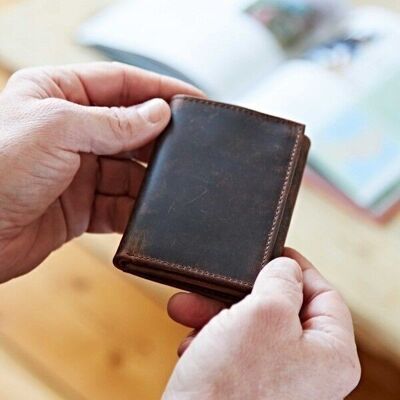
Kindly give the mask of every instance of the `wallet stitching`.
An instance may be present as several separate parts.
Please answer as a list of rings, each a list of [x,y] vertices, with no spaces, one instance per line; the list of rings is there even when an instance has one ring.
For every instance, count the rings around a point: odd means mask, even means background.
[[[252,287],[252,283],[251,283],[233,278],[227,277],[223,275],[218,274],[209,272],[192,266],[177,264],[179,263],[173,263],[155,258],[147,256],[142,255],[126,253],[130,257],[135,258],[140,261],[150,261],[155,262],[159,264],[178,269],[179,270],[188,270],[202,276],[207,276],[213,278],[218,278],[224,281],[228,282],[237,283],[243,286],[250,288]]]
[[[258,119],[264,120],[272,120],[278,123],[287,125],[289,123],[294,126],[298,127],[296,135],[296,139],[291,154],[281,192],[278,202],[277,208],[275,212],[273,223],[267,235],[266,244],[262,263],[258,268],[262,268],[268,258],[272,240],[275,233],[276,228],[281,209],[287,192],[291,172],[293,168],[295,156],[296,156],[299,145],[301,133],[303,128],[296,123],[292,121],[283,120],[277,117],[261,114],[257,112],[236,106],[196,98],[192,98],[183,96],[173,99],[172,101],[182,100],[191,102],[207,104],[213,107],[227,109],[246,114]],[[131,254],[127,252],[128,257],[133,257],[140,261],[150,261],[183,271],[187,270],[204,277],[217,278],[222,281],[235,283],[247,288],[251,288],[253,283],[210,272],[191,266],[174,263],[147,256],[136,254]]]
[[[261,267],[264,265],[268,258],[271,247],[271,243],[274,235],[283,203],[287,194],[289,181],[295,158],[299,146],[300,138],[300,131],[298,131],[296,136],[296,140],[292,151],[285,178],[280,196],[274,217],[272,225],[267,237],[267,241],[265,249]]]
[[[252,110],[235,105],[216,102],[209,100],[192,97],[188,97],[183,95],[179,96],[173,98],[171,102],[180,101],[178,100],[185,101],[196,103],[201,103],[209,105],[214,107],[231,110],[248,115],[263,121],[273,121],[279,124],[289,125],[301,128],[298,126],[302,125],[296,122],[280,118],[279,117],[265,114]]]
[[[272,225],[267,235],[266,244],[262,261],[261,268],[263,267],[269,256],[272,241],[276,228],[283,203],[287,194],[289,181],[295,158],[299,145],[302,128],[298,127],[296,135],[296,139],[291,154],[281,192],[276,209]],[[217,107],[225,109],[230,109],[236,112],[244,113],[261,120],[272,120],[278,123],[287,125],[288,121],[292,125],[298,126],[298,124],[294,122],[281,119],[277,117],[261,114],[252,110],[247,109],[233,105],[215,102],[203,99],[182,96],[173,100],[180,100],[193,102],[207,104],[213,107]]]

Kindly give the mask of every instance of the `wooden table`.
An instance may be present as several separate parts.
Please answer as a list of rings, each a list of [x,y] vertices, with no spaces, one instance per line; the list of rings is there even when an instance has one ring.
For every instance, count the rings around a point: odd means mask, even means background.
[[[185,331],[168,320],[164,313],[165,302],[172,290],[153,284],[129,278],[111,267],[111,259],[120,238],[116,235],[86,236],[55,253],[38,270],[23,278],[0,287],[0,398],[11,399],[157,399],[175,361],[175,347]],[[333,200],[312,187],[303,186],[287,243],[305,253],[344,295],[353,312],[366,372],[363,386],[354,398],[399,399],[400,395],[398,380],[400,365],[400,215],[386,226],[378,225],[337,206]],[[0,0],[0,4],[13,2],[18,5],[0,15],[0,61],[4,67],[0,72],[0,80],[5,78],[10,70],[29,65],[93,60],[99,56],[74,44],[70,37],[77,25],[100,6],[107,4],[110,0],[71,1],[53,0]],[[399,1],[380,1],[399,8]]]

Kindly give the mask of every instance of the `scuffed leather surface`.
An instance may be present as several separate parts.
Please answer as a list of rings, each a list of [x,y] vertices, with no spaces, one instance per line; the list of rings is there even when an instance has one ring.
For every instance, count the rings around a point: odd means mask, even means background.
[[[119,268],[146,278],[229,301],[233,301],[248,293],[260,269],[273,257],[279,256],[282,250],[301,179],[310,141],[304,136],[304,126],[290,121],[268,116],[233,106],[185,96],[177,96],[171,101],[172,121],[159,140],[136,206],[114,261]]]

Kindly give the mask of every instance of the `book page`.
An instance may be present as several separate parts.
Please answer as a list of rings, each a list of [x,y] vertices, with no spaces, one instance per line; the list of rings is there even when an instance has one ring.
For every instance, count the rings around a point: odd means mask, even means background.
[[[219,99],[226,99],[248,90],[252,83],[260,79],[283,61],[283,53],[275,38],[256,21],[235,5],[227,0],[216,1],[212,0],[203,0],[195,3],[182,0],[133,0],[120,3],[107,9],[87,22],[79,31],[79,40],[86,45],[100,45],[137,54],[167,65],[179,71],[204,90],[212,97]]]
[[[327,42],[315,47],[306,53],[302,60],[288,62],[276,72],[258,83],[253,90],[235,101],[245,106],[305,123],[312,142],[310,157],[311,165],[361,207],[370,208],[382,203],[398,189],[400,181],[400,119],[399,115],[400,93],[400,53],[394,50],[400,41],[399,16],[384,10],[373,8],[364,8],[354,11],[344,23],[344,29]]]

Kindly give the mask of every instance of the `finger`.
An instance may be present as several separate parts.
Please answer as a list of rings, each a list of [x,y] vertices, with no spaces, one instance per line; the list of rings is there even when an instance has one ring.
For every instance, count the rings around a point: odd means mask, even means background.
[[[297,261],[301,268],[303,272],[303,280],[306,272],[312,272],[313,276],[319,279],[312,280],[308,286],[304,286],[303,290],[304,294],[304,304],[310,301],[320,291],[324,289],[332,289],[331,285],[328,282],[315,268],[310,261],[303,256],[295,250],[291,248],[285,248],[284,255],[292,259]]]
[[[71,103],[64,103],[68,113],[67,118],[63,117],[63,122],[67,121],[67,129],[60,134],[63,147],[70,151],[92,153],[99,155],[112,155],[141,148],[154,140],[164,129],[170,120],[171,112],[167,103],[161,99],[153,99],[140,105],[127,108],[88,107],[75,105]]]
[[[34,97],[43,97],[37,87],[41,82],[51,89],[52,97],[62,98],[77,104],[103,106],[131,106],[153,98],[158,97],[169,100],[176,94],[185,94],[204,97],[203,93],[193,86],[177,79],[150,72],[139,68],[116,62],[97,62],[84,64],[75,64],[57,67],[48,67],[24,69],[13,76],[11,83],[30,93]],[[24,85],[17,84],[24,81]]]
[[[303,308],[301,314],[301,320],[303,325],[303,329],[307,330],[325,330],[329,325],[330,329],[335,327],[340,331],[344,328],[353,335],[353,325],[351,315],[348,308],[339,293],[323,277],[315,268],[312,263],[295,250],[289,248],[284,251],[285,256],[289,257],[297,261],[303,270],[304,302]]]
[[[154,149],[155,142],[152,142],[132,152],[132,154],[133,158],[137,160],[147,164],[150,160],[152,156]]]
[[[110,158],[124,160],[133,160],[137,162],[144,167],[148,167],[147,166],[153,154],[155,142],[153,141],[146,145],[141,148],[135,150],[122,152],[118,154],[110,156],[108,157]]]
[[[195,294],[187,293],[177,293],[169,300],[167,308],[169,316],[175,321],[181,324],[192,328],[199,329],[203,327],[207,322],[227,306],[217,301]]]
[[[122,233],[124,232],[134,205],[135,200],[130,197],[124,196],[111,196],[97,195],[94,201],[90,223],[87,232],[92,233]]]
[[[300,312],[303,300],[302,272],[298,263],[290,258],[281,257],[274,260],[267,264],[260,273],[256,281],[252,292],[252,296],[258,296],[267,301],[272,301],[283,304],[288,307],[297,314]]]
[[[193,86],[177,79],[169,77],[117,62],[109,63],[100,62],[96,63],[71,66],[71,70],[76,74],[84,87],[91,104],[102,106],[128,106],[142,102],[155,97],[159,97],[169,101],[175,94],[185,94],[204,97],[204,93]]]
[[[198,330],[193,330],[179,345],[177,353],[179,357],[181,357],[187,349],[188,349],[192,342],[194,340],[198,333]]]
[[[103,157],[99,157],[99,171],[97,187],[97,193],[105,195],[116,196],[128,196],[134,198],[136,198],[138,194],[147,169],[135,161],[114,159]]]

